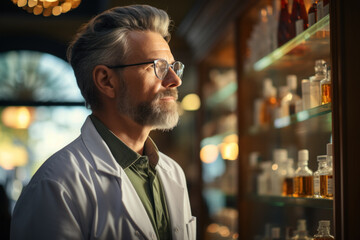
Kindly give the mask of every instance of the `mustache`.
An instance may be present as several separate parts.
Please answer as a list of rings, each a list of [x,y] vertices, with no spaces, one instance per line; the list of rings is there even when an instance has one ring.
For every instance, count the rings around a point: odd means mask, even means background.
[[[167,90],[160,92],[156,94],[154,100],[155,100],[162,99],[160,98],[171,96],[169,97],[174,97],[176,101],[178,98],[178,90],[176,89],[167,89]]]

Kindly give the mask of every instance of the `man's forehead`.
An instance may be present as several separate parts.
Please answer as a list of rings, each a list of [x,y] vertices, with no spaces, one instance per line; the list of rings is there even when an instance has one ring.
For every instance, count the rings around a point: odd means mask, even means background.
[[[173,60],[170,48],[168,44],[164,38],[158,33],[147,31],[142,32],[138,31],[134,31],[129,33],[129,44],[131,52],[130,55],[133,55],[133,57],[137,57],[141,56],[147,58],[163,58],[169,61]]]

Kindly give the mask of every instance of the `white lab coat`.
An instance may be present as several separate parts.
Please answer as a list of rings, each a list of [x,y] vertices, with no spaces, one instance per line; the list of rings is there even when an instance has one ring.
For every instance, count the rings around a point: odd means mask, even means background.
[[[70,239],[156,239],[156,235],[150,220],[142,203],[128,177],[113,157],[108,147],[96,130],[88,116],[81,130],[81,135],[71,143],[48,159],[39,169],[21,195],[14,210],[11,228],[11,239],[35,239],[39,240]],[[156,168],[164,189],[171,222],[172,236],[174,240],[196,239],[196,219],[191,213],[185,177],[181,168],[174,160],[159,152],[160,158]]]

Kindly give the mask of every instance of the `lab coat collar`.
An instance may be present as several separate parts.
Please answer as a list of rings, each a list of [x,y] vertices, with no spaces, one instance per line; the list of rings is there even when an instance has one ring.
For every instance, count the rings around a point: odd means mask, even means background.
[[[85,122],[81,129],[81,133],[83,141],[85,145],[93,159],[96,169],[107,174],[112,175],[117,177],[121,177],[122,173],[121,168],[116,161],[112,155],[110,150],[106,144],[97,131],[90,118],[88,116]]]

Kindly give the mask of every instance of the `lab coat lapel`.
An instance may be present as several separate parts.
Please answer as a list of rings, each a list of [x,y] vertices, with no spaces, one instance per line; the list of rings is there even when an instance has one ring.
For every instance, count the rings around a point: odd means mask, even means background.
[[[145,209],[137,193],[129,179],[123,171],[121,180],[122,198],[123,203],[125,208],[129,214],[129,216],[138,227],[141,232],[149,239],[153,239],[156,235],[151,222]]]
[[[132,219],[134,224],[137,225],[139,231],[141,231],[147,239],[152,239],[157,238],[151,222],[145,209],[137,193],[130,180],[127,176],[123,169],[117,164],[110,151],[106,144],[96,130],[91,121],[89,117],[88,117],[82,129],[82,134],[83,140],[86,146],[93,158],[97,170],[116,177],[120,180],[120,184],[122,196],[122,201],[126,210],[129,214],[129,218]]]
[[[183,187],[176,182],[173,178],[172,173],[173,169],[165,168],[162,166],[158,168],[157,167],[157,171],[161,180],[163,188],[165,193],[167,205],[169,212],[172,229],[173,240],[184,240],[185,238],[184,233],[187,229],[184,229],[184,197],[185,191]]]

